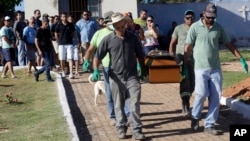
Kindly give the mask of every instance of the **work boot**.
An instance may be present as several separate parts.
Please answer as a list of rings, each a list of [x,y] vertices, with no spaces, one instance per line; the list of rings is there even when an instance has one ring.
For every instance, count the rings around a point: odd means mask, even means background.
[[[182,97],[182,113],[184,117],[186,117],[190,115],[190,102],[189,101],[190,97],[189,96],[186,96]]]
[[[199,120],[197,119],[193,119],[192,117],[191,122],[191,129],[192,127],[193,131],[197,131],[199,127]]]

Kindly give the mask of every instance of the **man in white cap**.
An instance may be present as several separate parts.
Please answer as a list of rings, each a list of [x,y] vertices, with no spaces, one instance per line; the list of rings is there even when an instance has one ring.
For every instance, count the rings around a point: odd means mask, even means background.
[[[84,59],[83,70],[86,71],[90,70],[90,63],[89,59],[91,55],[90,55],[99,45],[103,38],[111,33],[112,33],[113,29],[112,24],[111,17],[114,13],[113,11],[109,11],[104,13],[104,24],[106,27],[99,30],[94,34],[91,40],[90,45],[88,49],[85,54]],[[109,55],[107,52],[107,54],[102,60],[103,70],[105,86],[105,90],[107,103],[110,121],[110,125],[113,126],[115,125],[115,116],[114,103],[112,98],[112,94],[109,83],[108,73],[110,58],[109,60]],[[124,107],[126,108],[124,108],[126,116],[129,116],[129,110],[127,106]]]
[[[215,129],[215,123],[217,120],[219,115],[220,99],[222,92],[222,82],[223,82],[219,56],[219,42],[222,42],[233,54],[233,55],[239,59],[246,73],[248,73],[248,66],[246,62],[237,49],[230,41],[221,25],[214,20],[217,16],[217,7],[213,4],[209,3],[206,7],[203,12],[203,17],[198,21],[192,24],[188,32],[185,49],[184,58],[184,65],[187,65],[189,60],[188,59],[190,54],[193,52],[193,56],[195,64],[194,68],[195,74],[195,97],[191,114],[191,127],[194,131],[198,130],[199,125],[199,121],[201,117],[201,113],[203,109],[203,105],[207,96],[209,102],[208,107],[208,111],[204,123],[204,132],[209,134],[216,135],[220,134],[220,131]],[[188,70],[183,69],[183,74],[188,77]]]
[[[109,72],[108,70],[110,86],[115,107],[115,115],[117,132],[120,139],[126,138],[127,124],[127,118],[124,112],[125,99],[129,98],[128,103],[130,111],[129,122],[130,120],[130,125],[134,138],[138,140],[145,138],[142,132],[142,126],[140,118],[140,109],[141,87],[140,82],[137,73],[137,57],[141,66],[144,66],[144,55],[141,44],[136,36],[132,33],[126,31],[126,20],[125,16],[121,13],[114,13],[111,18],[115,31],[105,37],[104,37],[97,49],[94,59],[93,63],[93,67],[94,71],[92,79],[96,81],[100,79],[100,76],[98,68],[100,61],[104,58],[107,53],[109,53],[110,59]],[[141,71],[145,73],[145,69],[146,68],[142,67]]]

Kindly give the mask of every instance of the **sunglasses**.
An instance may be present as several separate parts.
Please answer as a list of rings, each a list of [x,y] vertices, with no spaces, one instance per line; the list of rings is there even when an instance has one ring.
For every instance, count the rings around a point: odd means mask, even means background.
[[[186,20],[194,20],[194,17],[185,17]]]
[[[153,22],[153,20],[146,20],[149,22]]]
[[[210,20],[213,20],[217,17],[207,17],[206,15],[206,18]]]

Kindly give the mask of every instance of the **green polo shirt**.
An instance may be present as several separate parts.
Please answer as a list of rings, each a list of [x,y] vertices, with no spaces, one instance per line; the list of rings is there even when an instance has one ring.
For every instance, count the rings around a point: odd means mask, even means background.
[[[143,20],[139,18],[135,19],[134,18],[134,23],[139,24],[140,25],[142,29],[146,27],[146,20]]]
[[[209,29],[203,24],[201,18],[200,20],[192,24],[187,35],[186,44],[190,44],[193,45],[193,55],[195,62],[195,69],[221,69],[219,55],[219,42],[221,42],[224,44],[228,43],[230,41],[221,25],[216,22],[214,22],[214,23],[210,29]]]
[[[182,54],[183,56],[184,52],[185,42],[188,30],[190,29],[184,25],[186,24],[182,24],[177,26],[176,27],[174,30],[173,35],[172,33],[172,38],[173,38],[177,39],[176,52],[176,54]]]
[[[93,35],[93,36],[90,43],[91,44],[96,48],[98,47],[103,38],[111,33],[112,31],[106,28],[104,28],[99,30]],[[107,55],[102,59],[102,65],[105,67],[109,67],[109,61],[110,61],[109,57],[109,53],[105,54]]]

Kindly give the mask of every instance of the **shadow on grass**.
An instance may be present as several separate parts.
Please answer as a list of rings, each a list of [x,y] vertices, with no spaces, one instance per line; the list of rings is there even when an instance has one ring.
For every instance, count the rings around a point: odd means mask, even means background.
[[[79,107],[78,107],[75,95],[71,85],[70,81],[66,79],[62,79],[63,81],[64,86],[66,94],[67,99],[68,101],[72,116],[74,124],[76,128],[78,136],[80,141],[92,141],[92,138],[87,127],[87,125],[85,121],[85,119],[81,112]]]

